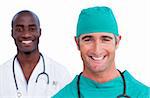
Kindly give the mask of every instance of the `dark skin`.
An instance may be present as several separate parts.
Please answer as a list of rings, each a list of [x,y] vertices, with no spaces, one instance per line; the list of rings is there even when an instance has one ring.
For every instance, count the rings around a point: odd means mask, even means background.
[[[32,73],[38,62],[40,58],[40,54],[38,46],[39,40],[41,34],[41,30],[38,18],[35,14],[29,11],[25,11],[20,13],[19,13],[13,18],[12,25],[12,36],[14,40],[17,47],[17,60],[18,60],[21,67],[24,75],[27,82],[27,84],[29,80]]]

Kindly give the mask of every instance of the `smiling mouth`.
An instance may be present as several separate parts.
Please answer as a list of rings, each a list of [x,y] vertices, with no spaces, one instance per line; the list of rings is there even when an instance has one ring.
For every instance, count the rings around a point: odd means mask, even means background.
[[[23,44],[30,44],[34,41],[31,40],[27,40],[29,41],[22,41]]]
[[[93,56],[90,56],[91,59],[95,61],[100,61],[105,60],[103,59],[107,56],[101,56],[97,57]]]

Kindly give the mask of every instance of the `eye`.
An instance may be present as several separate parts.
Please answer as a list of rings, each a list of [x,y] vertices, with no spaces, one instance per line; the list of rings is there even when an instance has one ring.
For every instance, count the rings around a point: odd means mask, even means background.
[[[34,27],[30,27],[29,30],[31,32],[35,32],[36,30],[36,28]]]
[[[106,41],[110,41],[112,40],[108,38],[104,38],[101,40]]]
[[[108,36],[102,36],[101,39],[103,42],[110,42],[114,39],[112,37]]]
[[[23,28],[21,27],[16,27],[15,30],[17,32],[22,32],[23,30]]]
[[[86,42],[90,42],[94,39],[92,37],[88,35],[89,36],[84,36],[80,39],[82,39],[82,41]]]
[[[93,39],[89,38],[86,38],[82,41],[91,41]]]

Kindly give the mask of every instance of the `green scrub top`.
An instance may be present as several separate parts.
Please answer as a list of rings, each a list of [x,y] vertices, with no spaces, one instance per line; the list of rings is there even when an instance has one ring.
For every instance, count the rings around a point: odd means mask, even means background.
[[[117,98],[117,96],[123,93],[123,82],[121,76],[118,77],[114,79],[104,83],[99,83],[92,80],[83,76],[81,76],[80,81],[80,88],[81,98]],[[135,79],[130,74],[128,71],[125,71],[123,74],[125,78],[126,84],[126,92],[129,97],[130,95],[130,98],[150,98],[150,88],[141,83]],[[77,87],[77,80],[78,76],[76,76],[71,83],[70,83],[61,90],[54,96],[51,98],[78,98]]]

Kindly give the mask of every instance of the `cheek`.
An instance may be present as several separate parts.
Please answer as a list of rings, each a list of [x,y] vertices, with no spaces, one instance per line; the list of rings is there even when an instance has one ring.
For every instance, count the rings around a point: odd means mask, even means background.
[[[41,35],[41,33],[39,32],[35,32],[35,36],[36,36],[40,37]]]
[[[115,53],[116,47],[114,45],[110,45],[110,46],[105,47],[105,49],[110,55],[114,55]]]
[[[36,39],[38,39],[39,41],[40,36],[41,35],[37,34],[35,35],[34,35]]]
[[[15,33],[14,32],[12,36],[14,40],[15,39],[18,37],[18,34]]]
[[[87,45],[79,45],[80,51],[82,55],[86,55],[90,49]]]

